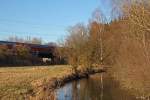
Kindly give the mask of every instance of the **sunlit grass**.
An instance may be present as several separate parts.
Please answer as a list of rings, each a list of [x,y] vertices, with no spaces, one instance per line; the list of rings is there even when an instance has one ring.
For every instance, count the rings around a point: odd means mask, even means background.
[[[0,99],[5,99],[5,100],[9,98],[21,98],[23,97],[22,94],[28,93],[26,92],[30,90],[34,88],[33,87],[31,83],[37,80],[49,78],[49,79],[53,77],[57,77],[61,75],[65,74],[65,73],[70,71],[70,67],[66,65],[62,66],[48,66],[32,67],[14,67],[0,68]]]

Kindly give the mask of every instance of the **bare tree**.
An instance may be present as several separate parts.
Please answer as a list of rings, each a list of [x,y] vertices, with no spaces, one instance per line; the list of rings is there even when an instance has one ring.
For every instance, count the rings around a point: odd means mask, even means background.
[[[105,18],[102,13],[99,9],[96,9],[94,13],[93,12],[93,17],[91,25],[90,34],[91,41],[96,42],[92,44],[94,45],[95,43],[96,48],[95,46],[96,50],[95,48],[96,52],[95,50],[95,55],[94,55],[96,59],[95,60],[97,59],[96,63],[97,61],[97,63],[100,62],[100,64],[103,64],[103,50],[104,52],[103,47],[103,43],[104,45],[103,40],[104,24],[106,20],[105,19]]]
[[[68,33],[69,31],[69,34],[65,41],[64,45],[65,47],[64,46],[66,56],[67,56],[69,63],[70,64],[73,66],[73,70],[74,70],[76,74],[77,70],[77,69],[81,63],[82,55],[84,51],[83,49],[85,45],[84,42],[86,38],[85,33],[86,35],[85,31],[86,33],[86,27],[85,29],[84,25],[80,24],[78,24],[74,26],[69,28]]]
[[[124,9],[124,20],[119,19],[117,23],[119,24],[122,20],[123,21],[122,26],[120,29],[120,33],[122,33],[122,43],[119,49],[119,51],[117,55],[117,61],[114,67],[115,70],[113,70],[115,73],[116,77],[123,82],[126,88],[128,89],[132,88],[133,91],[134,89],[134,94],[136,95],[140,95],[142,96],[147,97],[150,95],[148,92],[149,90],[148,86],[149,88],[150,81],[149,74],[150,66],[149,68],[150,60],[150,36],[149,32],[150,34],[149,28],[150,30],[149,22],[150,24],[150,17],[149,19],[150,13],[150,3],[146,2],[148,1],[140,0],[142,1],[131,1],[129,5],[125,5],[123,9]]]

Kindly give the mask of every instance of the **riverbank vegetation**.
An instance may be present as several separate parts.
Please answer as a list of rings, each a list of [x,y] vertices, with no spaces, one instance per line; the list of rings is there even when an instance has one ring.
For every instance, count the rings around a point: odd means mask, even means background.
[[[67,38],[63,41],[62,45],[64,48],[63,54],[67,59],[70,65],[72,65],[75,72],[77,72],[78,66],[86,70],[87,70],[93,67],[104,65],[105,66],[110,66],[114,77],[121,83],[123,87],[132,91],[134,95],[139,96],[143,98],[148,98],[150,95],[150,86],[149,88],[150,80],[150,73],[149,75],[150,67],[150,16],[150,2],[146,0],[134,1],[135,0],[128,1],[124,0],[118,4],[114,3],[116,9],[113,9],[112,14],[112,20],[110,23],[100,10],[96,10],[93,15],[88,25],[80,24],[82,23],[76,25],[69,28],[69,34]]]
[[[144,1],[135,2],[131,2],[130,5],[125,5],[123,10],[124,14],[124,17],[122,25],[124,25],[123,27],[119,29],[120,31],[120,33],[124,33],[122,36],[122,43],[120,46],[119,51],[116,58],[116,62],[113,67],[114,68],[115,76],[122,82],[123,86],[130,89],[131,90],[136,90],[134,91],[133,91],[137,96],[146,97],[150,96],[150,86],[149,88],[150,80],[149,74],[150,68],[150,30],[150,25],[149,27],[150,21],[150,17],[149,19],[150,13],[150,2],[148,1],[146,1],[142,0]]]

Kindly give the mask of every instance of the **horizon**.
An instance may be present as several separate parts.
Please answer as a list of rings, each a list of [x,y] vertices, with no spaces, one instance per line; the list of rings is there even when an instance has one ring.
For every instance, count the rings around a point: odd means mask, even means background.
[[[6,40],[11,36],[16,36],[20,38],[26,39],[28,37],[35,38],[33,37],[40,38],[41,38],[44,43],[51,42],[58,42],[59,39],[63,39],[68,34],[67,32],[67,28],[74,25],[78,23],[81,23],[88,24],[89,20],[92,16],[92,12],[97,8],[101,10],[104,15],[110,20],[111,6],[111,1],[113,0],[104,0],[106,1],[100,0],[92,0],[94,1],[86,0],[81,0],[83,1],[77,0],[76,1],[70,0],[72,1],[64,0],[60,1],[56,0],[55,1],[45,0],[46,1],[38,0],[40,1],[32,0],[21,1],[17,0],[10,1],[6,0],[4,1],[0,1],[0,13],[1,11],[0,18],[0,40]]]

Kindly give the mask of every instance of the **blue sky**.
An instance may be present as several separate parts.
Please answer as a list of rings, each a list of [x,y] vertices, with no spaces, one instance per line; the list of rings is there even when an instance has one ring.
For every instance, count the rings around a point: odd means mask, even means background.
[[[26,38],[27,36],[34,37],[43,38],[41,39],[45,42],[55,42],[63,38],[67,35],[67,29],[68,27],[77,23],[83,23],[87,24],[88,22],[91,17],[93,11],[97,8],[101,9],[106,16],[109,17],[110,15],[111,4],[110,1],[112,0],[0,0],[0,40],[4,40],[8,38],[9,36],[13,36],[15,35],[22,38]]]

